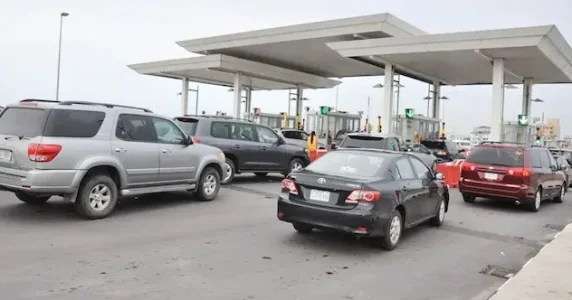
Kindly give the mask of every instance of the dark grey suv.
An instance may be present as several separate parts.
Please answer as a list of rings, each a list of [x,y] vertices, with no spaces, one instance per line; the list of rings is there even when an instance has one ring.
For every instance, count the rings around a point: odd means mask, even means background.
[[[236,174],[252,172],[261,177],[271,172],[281,173],[285,175],[303,168],[310,163],[309,157],[303,146],[289,144],[273,130],[270,127],[243,120],[232,119],[227,117],[207,116],[186,116],[175,118],[176,123],[191,137],[195,143],[200,143],[218,147],[224,152],[226,159],[225,167],[226,175],[223,179],[222,183],[230,183]]]

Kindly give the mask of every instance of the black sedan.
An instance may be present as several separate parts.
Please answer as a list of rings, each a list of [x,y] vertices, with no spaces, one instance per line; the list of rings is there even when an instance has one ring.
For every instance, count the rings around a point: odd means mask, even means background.
[[[282,181],[277,215],[280,220],[291,223],[299,233],[309,233],[314,229],[332,230],[349,233],[362,237],[373,237],[379,239],[381,248],[392,250],[398,245],[403,230],[428,221],[435,226],[441,226],[448,208],[449,194],[442,174],[436,174],[417,157],[403,152],[367,149],[341,149],[326,154],[302,170],[292,173]]]

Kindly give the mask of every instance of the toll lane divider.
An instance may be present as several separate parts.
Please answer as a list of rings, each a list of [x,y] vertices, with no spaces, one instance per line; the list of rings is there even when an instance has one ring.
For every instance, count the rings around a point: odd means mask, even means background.
[[[437,164],[437,173],[442,173],[444,176],[444,181],[452,188],[457,188],[459,184],[460,177],[462,165],[465,160],[460,159],[450,162]]]
[[[308,152],[311,162],[315,161],[316,160],[321,157],[327,153],[327,150],[325,149],[319,149],[315,150],[308,150]]]

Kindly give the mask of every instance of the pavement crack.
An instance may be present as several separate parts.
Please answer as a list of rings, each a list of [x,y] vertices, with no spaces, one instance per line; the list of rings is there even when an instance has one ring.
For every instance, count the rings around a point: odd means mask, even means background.
[[[451,225],[444,225],[439,228],[442,230],[481,238],[491,240],[507,243],[524,245],[535,248],[540,248],[546,244],[541,241],[527,239],[523,237],[498,234],[484,231],[475,230],[467,228]]]
[[[279,194],[277,193],[271,193],[259,190],[260,189],[248,188],[239,186],[231,185],[226,185],[228,186],[223,186],[223,188],[237,191],[252,194],[261,196],[274,198],[279,196]]]

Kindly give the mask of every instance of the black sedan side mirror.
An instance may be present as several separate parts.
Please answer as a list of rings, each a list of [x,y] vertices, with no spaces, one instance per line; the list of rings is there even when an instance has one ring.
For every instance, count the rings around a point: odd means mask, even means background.
[[[569,167],[565,164],[561,164],[560,167],[561,170],[567,170],[568,168]]]
[[[436,179],[439,180],[444,180],[445,177],[444,176],[442,173],[436,173],[435,176]]]

